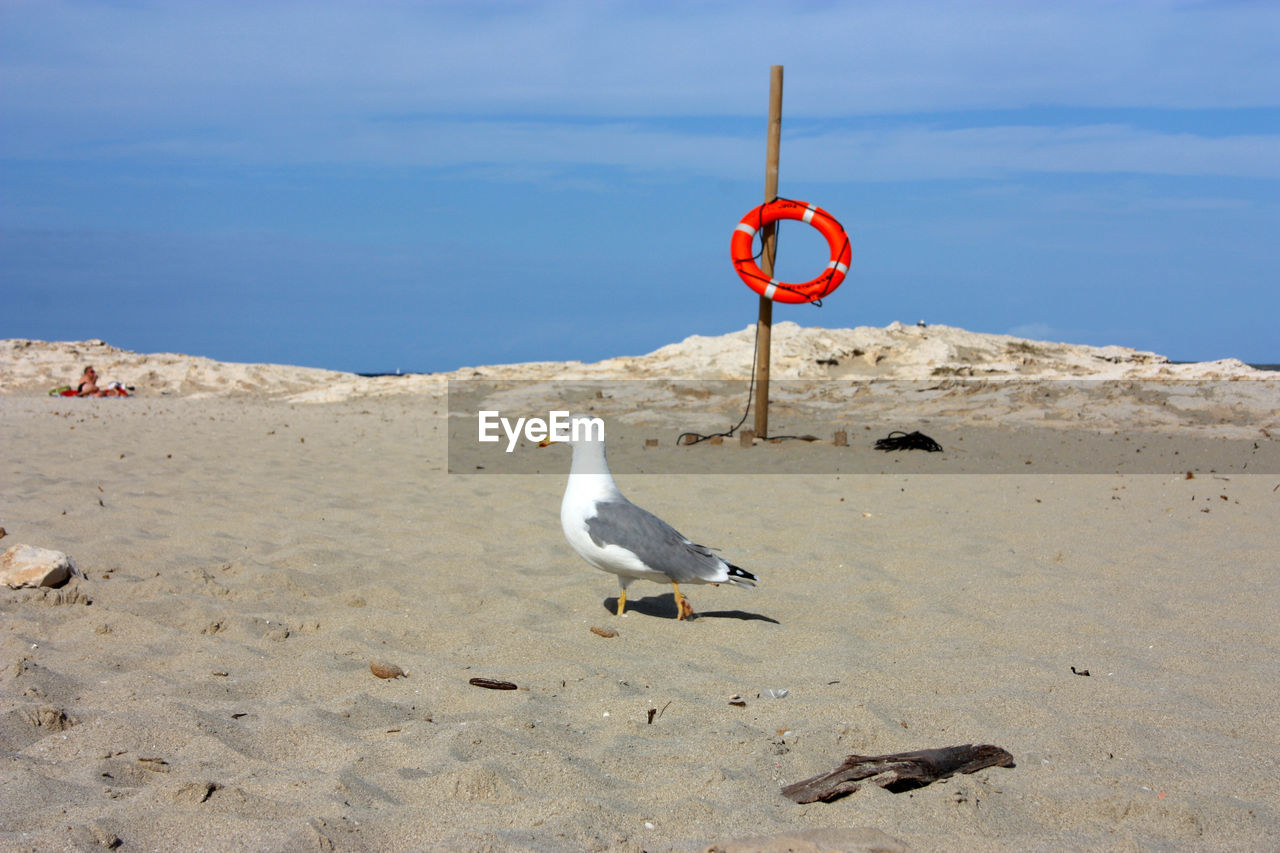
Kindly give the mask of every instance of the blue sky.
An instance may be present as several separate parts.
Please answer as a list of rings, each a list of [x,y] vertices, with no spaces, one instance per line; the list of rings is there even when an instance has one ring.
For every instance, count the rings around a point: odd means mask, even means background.
[[[722,334],[754,323],[758,299],[736,278],[727,254],[733,225],[762,199],[769,65],[785,65],[780,194],[820,204],[845,224],[855,246],[852,275],[821,307],[776,305],[773,318],[829,328],[924,320],[982,331],[1156,350],[1176,359],[1280,362],[1280,5],[1272,2],[421,2],[3,2],[0,24],[0,338],[102,339],[123,348],[366,371],[448,369],[478,363],[602,358],[649,351],[692,334]],[[779,274],[790,281],[812,278],[827,259],[817,232],[792,223],[780,232]]]

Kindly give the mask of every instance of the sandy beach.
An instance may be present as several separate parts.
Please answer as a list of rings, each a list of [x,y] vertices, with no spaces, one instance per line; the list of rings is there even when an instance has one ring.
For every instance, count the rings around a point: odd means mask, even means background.
[[[738,419],[751,364],[751,329],[606,362],[479,366],[442,374],[382,377],[121,351],[101,342],[0,341],[0,551],[20,542],[69,553],[79,574],[59,589],[0,588],[0,848],[8,850],[1183,850],[1262,850],[1280,847],[1280,632],[1280,395],[1276,377],[1233,361],[1175,366],[1156,354],[979,335],[948,327],[821,330],[777,324],[773,368],[779,385],[776,428],[818,440],[678,446],[680,431],[725,429]],[[612,468],[627,496],[761,577],[759,589],[686,588],[697,617],[678,622],[670,588],[637,582],[625,617],[614,616],[617,583],[569,550],[558,520],[570,455],[558,447],[473,456],[464,391],[479,391],[466,404],[585,406],[607,420]],[[798,805],[779,794],[782,786],[835,768],[848,753],[871,755],[973,743],[1003,746],[1016,762],[896,794],[872,784],[833,802]],[[135,390],[125,400],[49,397],[88,363]],[[892,429],[924,430],[944,452],[878,453],[872,443]],[[544,392],[586,380],[591,394],[551,401]],[[475,677],[514,682],[516,691],[475,687]],[[377,678],[370,664],[399,666],[407,677]]]

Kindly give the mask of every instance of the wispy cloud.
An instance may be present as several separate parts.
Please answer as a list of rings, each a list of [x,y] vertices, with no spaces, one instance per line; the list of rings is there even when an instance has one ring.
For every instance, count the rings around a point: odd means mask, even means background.
[[[728,177],[757,172],[760,142],[706,122],[685,129],[667,118],[762,115],[768,62],[787,64],[787,120],[875,115],[889,117],[873,131],[821,130],[788,137],[787,168],[791,179],[873,181],[1004,176],[1021,173],[1117,173],[1280,178],[1280,146],[1275,135],[1175,133],[1119,124],[939,127],[924,116],[970,109],[1057,105],[1200,107],[1278,105],[1280,6],[1244,3],[1028,4],[885,3],[841,4],[485,3],[125,4],[65,2],[5,5],[0,11],[0,156],[19,159],[194,158],[205,162],[406,165],[451,169],[499,166],[527,175],[562,164]]]
[[[788,89],[788,109],[794,115],[856,115],[1040,104],[1193,107],[1275,106],[1280,68],[1280,8],[1268,3],[1174,2],[1097,3],[933,2],[878,3],[666,2],[392,3],[357,4],[320,0],[302,3],[9,3],[2,8],[5,98],[9,106],[51,95],[70,109],[150,111],[192,116],[211,111],[249,116],[261,110],[350,114],[388,104],[425,110],[613,115],[744,115],[762,109],[767,64],[780,62],[795,70],[798,86]]]
[[[761,138],[702,130],[681,131],[643,121],[581,121],[431,118],[409,121],[331,119],[289,124],[270,122],[231,129],[171,128],[155,133],[87,140],[53,149],[18,131],[0,143],[0,152],[11,158],[46,159],[91,158],[308,165],[404,166],[502,178],[506,173],[555,176],[567,169],[608,168],[644,173],[737,179],[759,171]],[[1280,179],[1280,134],[1204,135],[1155,131],[1126,125],[1048,126],[1004,126],[945,129],[906,123],[857,132],[839,131],[784,135],[787,179],[838,183],[942,179],[1007,178],[1025,174],[1134,174]]]
[[[1122,125],[1071,127],[1004,126],[953,130],[907,127],[870,132],[801,139],[788,146],[789,159],[799,161],[800,167],[821,163],[821,173],[829,178],[859,180],[901,180],[1006,177],[1021,174],[1122,173],[1280,178],[1280,135],[1252,135],[1209,137],[1185,133],[1160,133]]]
[[[4,75],[9,106],[52,94],[72,109],[178,112],[331,111],[343,113],[389,104],[432,110],[613,115],[684,114],[741,115],[760,109],[767,64],[782,61],[808,81],[789,91],[788,110],[797,115],[840,115],[1040,104],[1153,105],[1177,107],[1275,105],[1280,11],[1270,4],[1153,2],[1126,4],[927,3],[839,4],[719,3],[646,3],[308,3],[124,4],[84,2],[7,4],[3,10]]]

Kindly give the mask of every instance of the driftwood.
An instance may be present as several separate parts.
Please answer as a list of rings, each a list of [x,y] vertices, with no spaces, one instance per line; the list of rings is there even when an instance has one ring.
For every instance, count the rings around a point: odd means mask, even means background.
[[[781,793],[799,804],[833,800],[858,790],[865,780],[896,793],[924,786],[957,773],[970,773],[993,766],[1013,767],[1013,756],[1005,750],[993,745],[969,745],[958,746],[879,756],[848,755],[840,766],[833,771],[785,786]]]

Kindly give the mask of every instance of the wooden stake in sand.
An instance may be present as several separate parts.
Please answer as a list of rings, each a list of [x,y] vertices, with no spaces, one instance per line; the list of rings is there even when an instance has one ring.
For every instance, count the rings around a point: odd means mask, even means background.
[[[756,436],[768,437],[768,412],[771,344],[772,300],[761,295],[759,306],[757,336],[756,369],[757,400],[754,423]],[[768,203],[777,199],[783,80],[783,65],[772,65],[770,76],[770,93],[764,201]],[[762,230],[762,244],[761,271],[772,279],[776,255],[776,223],[767,223]]]

